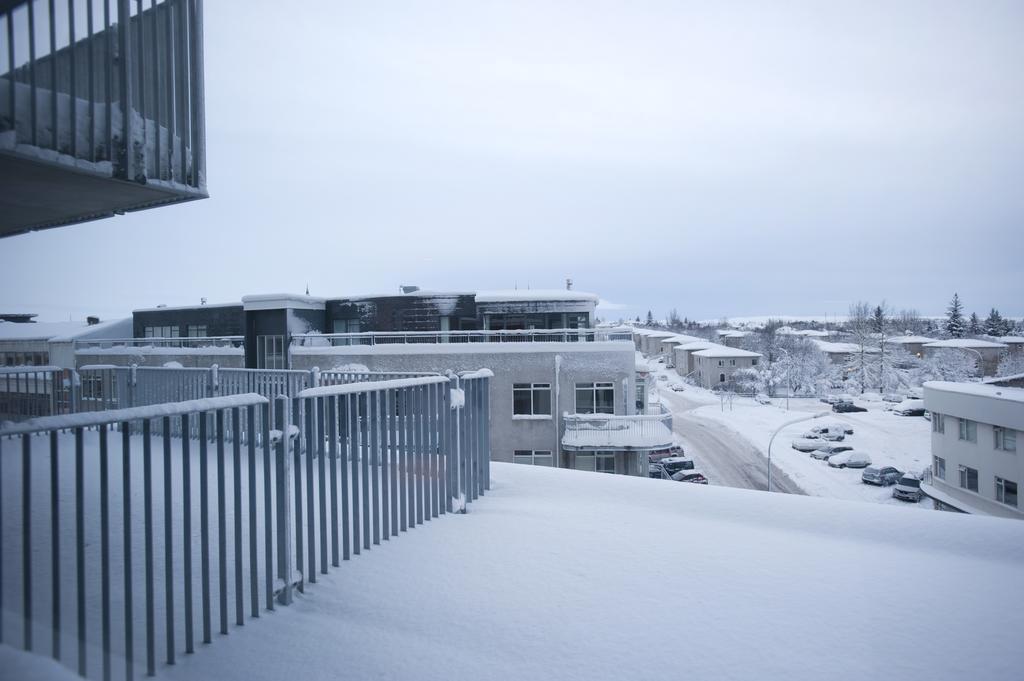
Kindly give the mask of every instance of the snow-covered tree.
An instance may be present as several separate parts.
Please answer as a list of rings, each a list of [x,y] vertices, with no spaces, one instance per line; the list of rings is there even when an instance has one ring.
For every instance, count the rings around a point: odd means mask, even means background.
[[[1015,376],[1020,374],[1024,374],[1024,353],[1018,352],[1013,353],[1009,352],[1004,352],[1001,356],[997,369],[996,375],[1001,377],[1006,376]]]
[[[968,322],[967,331],[968,335],[973,336],[980,335],[983,331],[981,321],[976,312],[972,312]]]
[[[1008,328],[1007,323],[996,308],[992,308],[989,315],[986,319],[984,325],[984,332],[991,336],[1001,336],[1006,335]]]
[[[652,311],[649,310],[647,313],[646,320],[646,325],[648,326],[652,326],[656,323],[653,316]]]
[[[873,332],[879,334],[883,333],[887,325],[887,320],[883,302],[881,305],[877,305],[872,312],[871,320],[871,324]]]
[[[770,319],[765,322],[764,326],[755,333],[747,335],[741,342],[742,348],[762,354],[762,359],[758,366],[758,373],[770,377],[777,377],[780,369],[774,366],[781,358],[782,354],[779,348],[784,337],[776,332],[783,324],[782,320]],[[776,383],[766,378],[761,391],[765,392],[770,396],[774,396]]]
[[[947,310],[945,330],[948,335],[953,338],[962,338],[965,334],[966,326],[963,314],[962,304],[956,292]]]
[[[932,353],[923,360],[920,368],[915,377],[915,383],[920,384],[929,380],[956,381],[960,382],[974,380],[977,375],[977,359],[974,355],[952,348],[943,348]]]
[[[896,333],[918,335],[924,333],[926,329],[925,319],[924,321],[916,309],[904,309],[894,315],[893,322],[894,329]]]
[[[668,322],[668,328],[674,331],[682,330],[682,324],[677,311],[674,307],[669,313]]]
[[[821,382],[828,375],[830,368],[830,363],[824,353],[819,350],[815,344],[806,338],[797,336],[791,336],[780,346],[784,353],[781,361],[783,384],[792,389],[794,394],[813,394]]]

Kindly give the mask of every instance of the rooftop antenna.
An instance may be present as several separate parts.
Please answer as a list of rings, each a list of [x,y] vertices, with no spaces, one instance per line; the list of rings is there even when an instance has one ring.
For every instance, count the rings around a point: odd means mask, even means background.
[[[572,288],[573,282],[571,278],[567,278],[566,281],[566,290],[571,292]]]
[[[310,293],[308,283],[307,281],[305,292],[305,296],[306,294],[308,296]]]
[[[201,297],[201,305],[206,305],[207,303],[207,298],[205,297]]]

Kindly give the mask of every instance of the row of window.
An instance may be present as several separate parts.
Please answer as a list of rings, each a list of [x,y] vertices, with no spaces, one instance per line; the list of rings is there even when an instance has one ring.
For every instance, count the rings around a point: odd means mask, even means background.
[[[550,383],[514,383],[513,388],[513,414],[524,416],[550,416],[552,412],[552,387]],[[575,413],[586,414],[614,414],[614,382],[592,382],[588,383],[575,383]]]
[[[46,366],[49,362],[49,357],[48,352],[0,352],[0,365],[7,366]]]
[[[603,473],[615,474],[615,454],[611,452],[576,452],[575,457],[575,469]],[[513,457],[513,462],[519,464],[547,466],[552,468],[555,464],[551,450],[514,450]]]
[[[180,327],[176,325],[161,325],[159,326],[148,326],[144,327],[144,337],[149,338],[180,338]],[[187,337],[205,337],[208,335],[207,330],[207,325],[187,325],[186,328]]]
[[[1010,452],[1016,452],[1017,434],[1016,430],[993,425],[993,445],[995,449]],[[977,443],[977,422],[963,418],[956,418],[958,429],[958,439],[965,442]],[[945,433],[946,414],[932,413],[932,431],[941,434]]]
[[[1016,482],[995,476],[994,480],[996,501],[1014,507],[1018,507],[1018,487]],[[958,465],[958,483],[961,488],[975,493],[979,493],[979,483],[978,470],[964,465]],[[933,475],[941,480],[946,480],[946,462],[943,457],[933,456]]]

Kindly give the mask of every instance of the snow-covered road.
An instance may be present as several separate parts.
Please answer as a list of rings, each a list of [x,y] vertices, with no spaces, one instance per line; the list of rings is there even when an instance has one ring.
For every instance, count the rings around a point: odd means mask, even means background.
[[[667,389],[661,389],[662,401],[673,411],[673,429],[681,441],[686,452],[709,477],[710,484],[747,489],[767,490],[767,468],[764,456],[746,438],[714,421],[691,412],[699,407],[707,406],[707,402],[693,399]],[[773,463],[772,470],[772,490],[792,494],[804,494],[803,490]]]

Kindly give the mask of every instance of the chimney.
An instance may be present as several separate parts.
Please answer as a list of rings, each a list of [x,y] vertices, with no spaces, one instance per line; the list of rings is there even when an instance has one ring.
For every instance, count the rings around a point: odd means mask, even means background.
[[[571,292],[573,283],[571,278],[567,278],[566,281],[566,290]]]
[[[400,287],[403,294],[407,294],[416,292],[420,290],[419,286],[411,285],[403,285]]]

